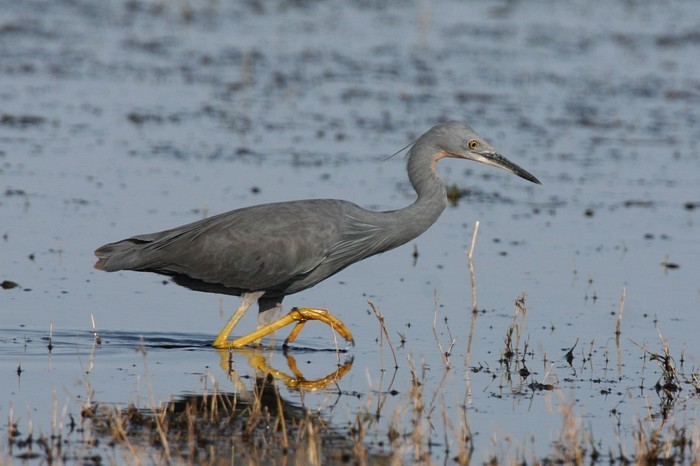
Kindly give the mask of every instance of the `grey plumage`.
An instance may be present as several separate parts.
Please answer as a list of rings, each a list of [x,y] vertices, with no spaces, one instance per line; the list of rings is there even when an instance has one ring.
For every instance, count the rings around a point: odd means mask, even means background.
[[[490,145],[464,123],[452,121],[435,126],[415,141],[408,152],[408,176],[417,194],[416,202],[402,209],[380,212],[367,210],[347,201],[327,199],[293,201],[259,205],[231,211],[162,232],[140,235],[100,247],[95,253],[99,260],[94,267],[107,271],[128,270],[153,272],[170,276],[177,283],[195,290],[235,295],[264,292],[259,303],[261,311],[271,307],[271,302],[280,303],[283,297],[311,287],[355,262],[402,245],[420,235],[437,220],[447,204],[445,189],[435,170],[436,161],[445,157],[469,159],[496,166],[535,183],[540,183],[534,176],[496,153]]]

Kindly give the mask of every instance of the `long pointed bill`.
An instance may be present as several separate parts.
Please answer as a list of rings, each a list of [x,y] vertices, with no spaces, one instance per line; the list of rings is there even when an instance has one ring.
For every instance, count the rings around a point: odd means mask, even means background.
[[[537,184],[541,184],[541,182],[534,176],[524,169],[504,157],[500,154],[493,152],[486,153],[482,153],[478,158],[474,158],[474,160],[492,166],[503,169],[524,179]]]

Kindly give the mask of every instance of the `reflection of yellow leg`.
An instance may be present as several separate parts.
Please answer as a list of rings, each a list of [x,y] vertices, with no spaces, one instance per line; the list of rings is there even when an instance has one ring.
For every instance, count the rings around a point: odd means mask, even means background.
[[[214,343],[214,346],[218,348],[241,348],[286,326],[296,322],[296,325],[288,337],[285,341],[285,345],[294,341],[307,321],[312,320],[318,320],[327,324],[341,336],[352,344],[354,344],[352,334],[342,322],[327,311],[322,309],[308,308],[293,308],[287,315],[268,325],[264,326],[249,334],[232,341],[228,341],[228,334],[237,322],[234,318],[239,314],[239,310],[243,307],[243,302],[241,305]],[[234,323],[229,328],[232,321]]]
[[[314,391],[325,388],[331,384],[337,382],[352,369],[353,358],[348,358],[333,372],[322,378],[308,381],[299,370],[296,361],[292,355],[286,355],[286,362],[293,375],[288,374],[272,367],[269,360],[269,352],[267,357],[259,349],[251,348],[245,348],[233,351],[220,349],[221,366],[232,379],[238,392],[246,390],[241,378],[232,367],[232,361],[231,357],[246,356],[249,366],[256,371],[265,375],[270,375],[276,379],[282,380],[289,389]],[[257,373],[255,377],[261,377]]]
[[[297,365],[296,360],[292,355],[286,355],[287,359],[287,363],[290,369],[294,375],[297,379],[304,379],[304,377],[300,370],[299,370]]]
[[[308,380],[298,371],[295,359],[290,355],[286,356],[288,365],[295,376],[291,376],[270,366],[266,358],[260,354],[249,355],[248,362],[254,369],[273,376],[275,378],[283,381],[286,386],[294,390],[304,390],[313,391],[326,388],[329,385],[336,382],[349,372],[352,367],[353,359],[346,360],[343,365],[330,374],[322,378],[314,380]]]

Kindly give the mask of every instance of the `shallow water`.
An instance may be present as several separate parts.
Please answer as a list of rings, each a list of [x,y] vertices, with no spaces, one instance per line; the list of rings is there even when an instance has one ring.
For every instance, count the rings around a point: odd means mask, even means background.
[[[429,4],[350,2],[252,4],[4,1],[0,23],[0,278],[20,285],[0,292],[0,394],[0,417],[32,421],[35,430],[50,431],[53,403],[79,410],[86,397],[117,405],[149,398],[163,402],[201,389],[204,379],[227,380],[218,352],[206,347],[237,304],[236,298],[191,292],[149,274],[99,272],[92,269],[94,247],[135,234],[156,231],[245,205],[310,197],[343,198],[380,211],[404,206],[413,200],[401,156],[383,160],[441,119],[465,120],[503,153],[544,182],[538,187],[488,167],[445,160],[438,168],[445,182],[466,192],[428,232],[407,246],[357,264],[311,290],[286,298],[286,306],[329,307],[355,334],[352,370],[333,387],[309,394],[285,388],[284,399],[316,408],[342,430],[365,404],[394,390],[367,445],[376,449],[395,410],[409,402],[410,364],[428,367],[423,387],[436,408],[431,441],[443,442],[440,403],[453,413],[464,402],[478,462],[503,451],[543,458],[562,429],[560,407],[570,405],[591,427],[603,453],[621,443],[629,449],[636,420],[694,426],[698,417],[697,396],[688,384],[675,404],[653,390],[661,370],[643,351],[661,352],[661,334],[684,374],[697,373],[699,349],[695,335],[700,327],[699,216],[700,68],[698,64],[697,7],[692,1],[660,5],[629,2],[599,8],[582,1],[569,6],[549,1],[466,4],[446,1]],[[335,353],[300,350],[334,348],[328,328],[310,323],[295,348],[308,362],[299,365],[307,378],[322,377],[336,369]],[[499,364],[517,299],[524,291],[528,310],[522,339],[527,339],[529,378]],[[464,368],[472,306],[466,254],[476,220],[481,221],[475,256],[478,314],[468,367]],[[382,310],[395,348],[404,334],[393,386],[386,370],[394,365],[367,300]],[[450,370],[442,381],[444,362],[432,328],[436,306],[438,339],[445,349],[454,337]],[[619,347],[614,334],[623,288],[626,292]],[[241,373],[255,373],[242,354],[236,364]],[[449,457],[442,447],[431,450],[436,463]],[[103,343],[93,346],[92,314]],[[554,384],[554,391],[528,388],[534,382]],[[277,349],[268,355],[283,368],[285,360]],[[571,366],[563,356],[578,341]],[[337,392],[344,395],[330,408],[327,399]],[[47,349],[50,324],[54,329],[51,352]],[[254,326],[252,314],[240,325]]]

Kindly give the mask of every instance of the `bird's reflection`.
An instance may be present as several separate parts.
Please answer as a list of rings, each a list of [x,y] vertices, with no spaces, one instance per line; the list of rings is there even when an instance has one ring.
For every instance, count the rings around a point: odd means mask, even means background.
[[[269,377],[280,380],[290,389],[295,390],[313,391],[324,389],[337,382],[351,370],[354,359],[348,355],[341,364],[338,354],[336,367],[329,372],[327,376],[311,379],[306,378],[299,369],[295,357],[290,354],[286,353],[284,355],[289,372],[273,367],[271,360],[274,352],[266,351],[253,348],[245,348],[237,350],[218,350],[221,359],[220,365],[230,378],[235,379],[237,375],[236,363],[245,358],[248,364],[256,373],[256,378]]]

